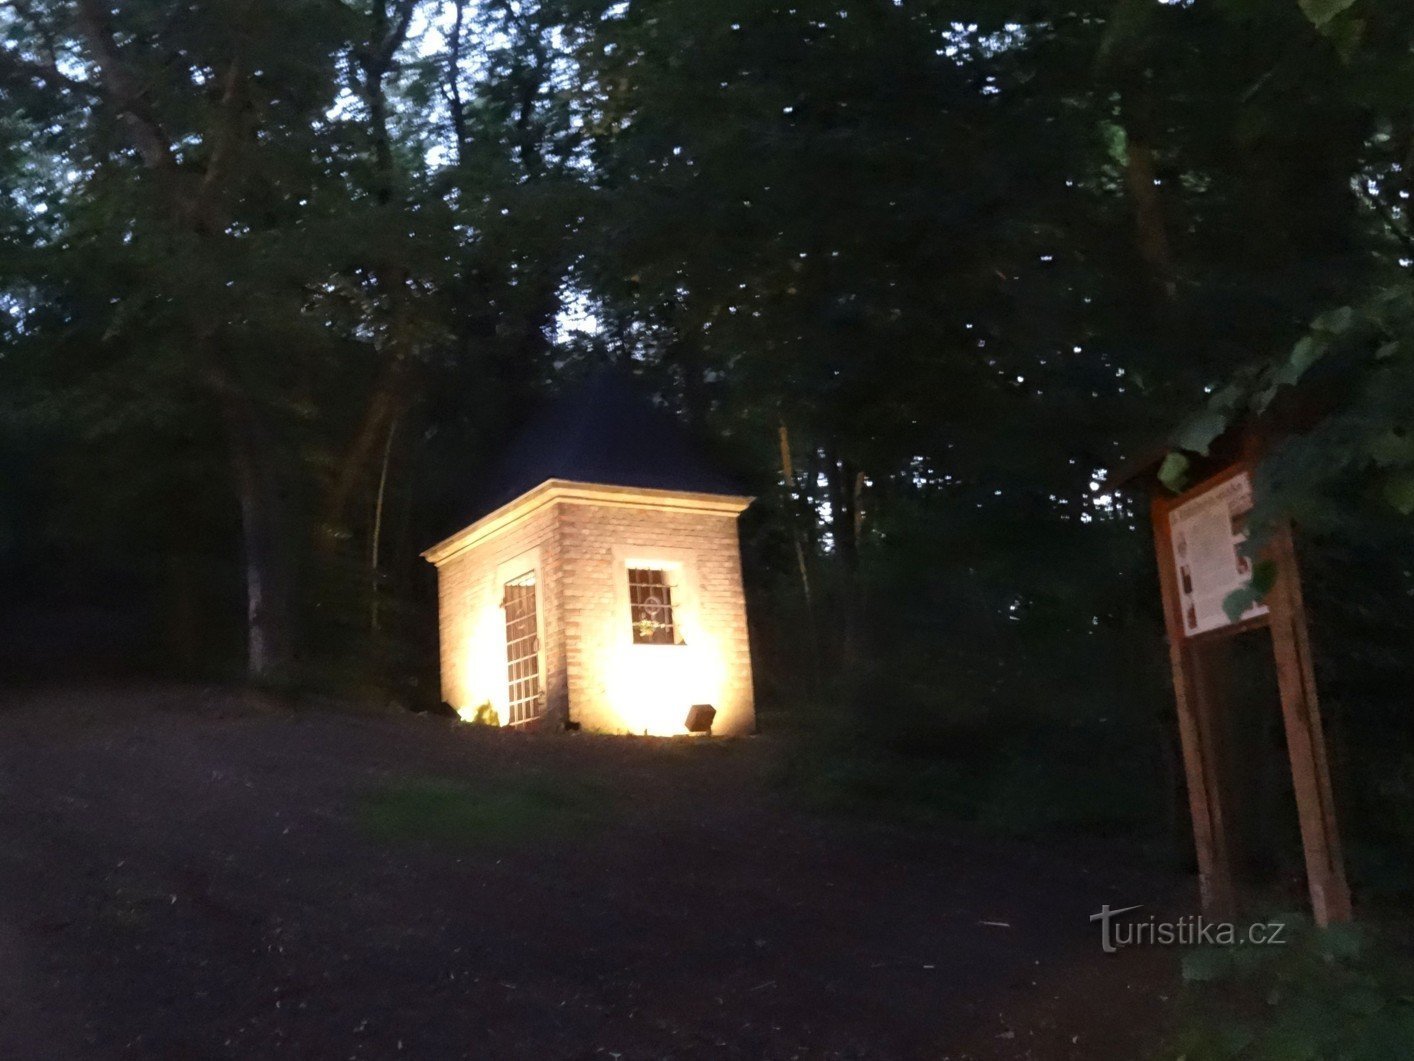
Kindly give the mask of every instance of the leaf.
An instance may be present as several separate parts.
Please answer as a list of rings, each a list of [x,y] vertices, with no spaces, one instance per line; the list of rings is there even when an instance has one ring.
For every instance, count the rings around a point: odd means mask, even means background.
[[[1228,417],[1209,408],[1195,416],[1182,426],[1174,440],[1174,446],[1206,456],[1212,443],[1228,428]]]
[[[1101,135],[1105,142],[1107,152],[1110,158],[1117,166],[1124,167],[1127,163],[1128,156],[1127,135],[1126,130],[1120,124],[1107,122],[1101,124]]]
[[[1402,472],[1388,478],[1385,482],[1383,492],[1386,501],[1404,516],[1414,513],[1414,473]]]
[[[1274,561],[1266,560],[1258,563],[1254,566],[1252,576],[1248,583],[1242,587],[1229,593],[1221,603],[1229,622],[1238,622],[1249,609],[1262,601],[1275,585],[1276,567]]]
[[[1328,24],[1322,31],[1331,42],[1342,62],[1348,64],[1358,50],[1366,27],[1366,20],[1347,17],[1340,17]]]
[[[1239,407],[1245,390],[1237,384],[1233,383],[1228,385],[1211,397],[1208,404],[1213,409],[1225,415],[1229,415]]]
[[[1259,415],[1265,412],[1280,388],[1280,382],[1273,382],[1257,393],[1252,400],[1253,409]]]
[[[1229,621],[1234,623],[1238,622],[1246,611],[1258,602],[1258,595],[1251,583],[1226,595],[1222,603],[1223,610]]]
[[[1190,462],[1183,454],[1173,450],[1165,458],[1158,472],[1158,478],[1163,485],[1175,493],[1181,492],[1185,485]]]
[[[1277,378],[1280,383],[1291,384],[1297,383],[1307,370],[1324,355],[1327,349],[1326,340],[1309,335],[1296,342],[1286,361],[1277,373]]]
[[[1326,344],[1312,339],[1308,338],[1297,343],[1294,347],[1288,363],[1298,376],[1304,374],[1326,351]]]
[[[1312,325],[1313,330],[1336,335],[1348,330],[1354,322],[1354,310],[1349,306],[1342,306],[1321,314],[1313,320]]]
[[[1316,28],[1322,28],[1333,19],[1354,5],[1355,0],[1298,0],[1299,7]]]

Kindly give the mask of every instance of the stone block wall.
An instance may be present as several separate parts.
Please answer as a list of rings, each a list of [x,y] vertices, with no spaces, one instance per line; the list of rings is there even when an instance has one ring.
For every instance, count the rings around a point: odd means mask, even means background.
[[[453,555],[438,567],[440,663],[442,699],[469,718],[480,703],[491,701],[503,723],[507,716],[507,668],[505,650],[505,618],[501,607],[502,579],[521,573],[504,568],[521,556],[536,565],[539,587],[543,686],[545,691],[547,723],[563,719],[566,705],[565,655],[561,621],[558,534],[555,506],[545,506],[503,532]]]
[[[559,499],[443,561],[438,568],[443,699],[469,717],[479,703],[489,700],[506,721],[505,620],[500,608],[501,581],[516,574],[507,565],[518,556],[532,559],[538,570],[542,632],[542,672],[546,698],[545,725],[558,728],[567,717],[588,731],[680,734],[690,705],[710,702],[717,710],[714,733],[750,733],[755,727],[751,667],[736,515],[727,512]],[[634,645],[628,602],[628,568],[639,563],[671,570],[674,610],[682,645]]]
[[[571,716],[588,729],[623,732],[677,733],[692,703],[711,702],[717,711],[714,733],[748,733],[755,728],[751,667],[736,515],[590,504],[561,505],[560,545],[563,585],[563,617]],[[673,564],[675,617],[681,627],[684,645],[633,645],[627,593],[628,567],[637,562]]]

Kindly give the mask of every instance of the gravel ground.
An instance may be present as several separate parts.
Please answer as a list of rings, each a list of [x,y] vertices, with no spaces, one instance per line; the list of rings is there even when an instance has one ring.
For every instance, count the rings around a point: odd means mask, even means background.
[[[945,1058],[1134,1059],[1162,1026],[1177,956],[1160,950],[1103,956],[1088,916],[1103,903],[1168,905],[1188,895],[1189,883],[1142,867],[1121,845],[1071,840],[1031,843],[982,837],[973,830],[874,823],[795,807],[771,781],[778,748],[769,738],[706,742],[489,732],[424,716],[376,717],[278,709],[223,690],[59,690],[0,698],[0,1058]],[[604,795],[602,823],[575,831],[483,846],[389,840],[363,827],[360,811],[371,791],[445,777],[489,784],[530,775],[570,778]]]

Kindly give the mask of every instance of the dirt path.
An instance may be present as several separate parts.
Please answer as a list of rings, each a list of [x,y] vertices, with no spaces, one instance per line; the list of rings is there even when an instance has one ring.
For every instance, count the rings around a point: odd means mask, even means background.
[[[0,1056],[26,1057],[919,1058],[1133,1058],[1161,1019],[1174,956],[1158,952],[1102,957],[1086,917],[1102,903],[1166,903],[1183,888],[1101,847],[1000,842],[951,831],[876,825],[815,815],[789,805],[768,781],[775,749],[764,739],[692,748],[634,739],[505,736],[420,717],[376,720],[253,712],[219,693],[171,692],[160,695],[45,695],[0,708]],[[361,828],[357,810],[369,791],[410,778],[518,778],[530,770],[582,778],[613,794],[605,825],[552,840],[461,851],[380,841]]]

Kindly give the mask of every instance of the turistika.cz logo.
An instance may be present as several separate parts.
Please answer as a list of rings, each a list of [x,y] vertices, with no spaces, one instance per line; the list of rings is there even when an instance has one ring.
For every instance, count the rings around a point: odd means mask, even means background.
[[[1223,921],[1211,921],[1200,915],[1187,915],[1171,921],[1160,920],[1152,914],[1146,918],[1118,920],[1123,915],[1142,909],[1142,904],[1119,908],[1104,904],[1099,912],[1090,916],[1090,922],[1100,922],[1102,951],[1112,954],[1126,946],[1269,945],[1285,945],[1285,924],[1281,922],[1254,922],[1244,925]]]

